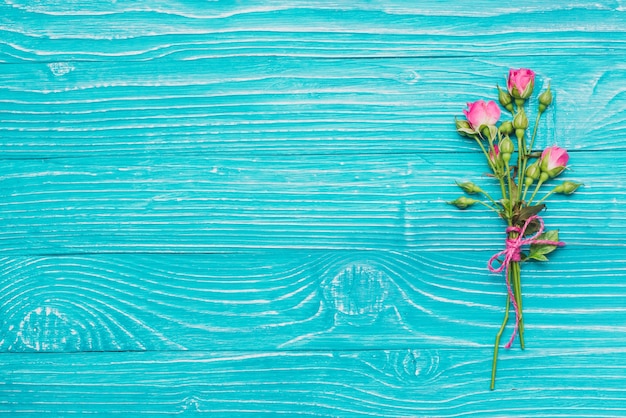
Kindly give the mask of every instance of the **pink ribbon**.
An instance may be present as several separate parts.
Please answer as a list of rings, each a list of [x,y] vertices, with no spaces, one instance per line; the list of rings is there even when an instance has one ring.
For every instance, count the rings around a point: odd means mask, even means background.
[[[515,325],[513,333],[509,341],[504,348],[510,348],[515,338],[519,326],[520,316],[519,308],[516,302],[514,294],[511,287],[509,276],[509,266],[511,262],[517,262],[521,261],[521,250],[524,245],[537,244],[543,244],[559,246],[565,246],[564,242],[545,240],[539,240],[538,237],[544,232],[544,222],[539,216],[535,215],[529,217],[521,228],[517,226],[509,226],[506,230],[507,237],[505,241],[506,244],[505,249],[492,256],[488,262],[488,269],[494,273],[499,273],[506,269],[506,282],[508,295],[513,304],[515,311]],[[525,231],[533,220],[537,220],[539,224],[539,229],[534,235],[528,238],[524,238]],[[493,267],[493,263],[502,256],[505,257],[498,268]],[[514,238],[509,237],[514,233],[518,236]]]

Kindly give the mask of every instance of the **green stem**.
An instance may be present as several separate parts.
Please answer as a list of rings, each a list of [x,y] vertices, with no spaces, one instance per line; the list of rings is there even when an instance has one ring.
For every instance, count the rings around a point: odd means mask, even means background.
[[[478,201],[476,202],[484,206],[489,209],[494,211],[495,213],[499,215],[500,213],[501,212],[497,209],[489,205],[484,202],[480,201]]]
[[[530,206],[541,185],[543,184],[543,182],[540,177],[537,183],[537,185],[532,195],[527,204],[529,206]]]
[[[516,206],[516,199],[513,192],[513,182],[511,177],[509,162],[505,163],[505,167],[507,174],[508,185],[509,195],[509,205],[507,213],[507,219],[511,219],[512,217],[513,208]],[[503,192],[503,198],[505,195],[503,190]]]
[[[528,149],[528,153],[532,153],[540,119],[542,115],[542,112],[538,112],[533,129],[533,132],[531,138],[530,145]],[[521,184],[523,183],[525,173],[527,166],[528,159],[526,155],[520,168],[520,173],[519,177],[520,179],[518,183]],[[524,198],[526,194],[524,191]]]
[[[481,190],[481,194],[482,194],[491,202],[495,205],[497,206],[498,204],[488,193],[483,190]]]
[[[524,201],[529,188],[529,185],[525,184],[524,185],[524,192],[523,192],[521,200]]]
[[[510,266],[510,273],[513,277],[510,277],[512,284],[515,298],[518,309],[518,330],[520,342],[521,349],[524,350],[525,349],[524,336],[524,331],[523,312],[522,301],[521,278],[521,267],[519,262],[512,262]]]
[[[507,195],[506,192],[506,188],[504,180],[502,177],[498,177],[498,178],[500,185],[502,198],[505,199]],[[510,217],[510,208],[511,206],[509,201],[509,210],[507,211],[506,212],[507,220],[510,220],[511,216]]]
[[[548,193],[542,198],[537,202],[537,205],[541,204],[542,202],[548,198],[548,197],[554,193],[554,191],[553,190]]]
[[[489,154],[487,150],[484,146],[480,138],[476,137],[475,136],[476,141],[480,147],[484,154],[487,160],[489,166],[494,173],[497,173],[496,167],[492,164]]]
[[[527,154],[526,149],[525,132],[524,135],[518,138],[518,183],[523,185],[523,180],[525,171],[524,168]]]
[[[535,121],[535,126],[533,126],[533,133],[530,139],[530,147],[524,151],[524,157],[520,169],[519,179],[520,179],[518,183],[521,184],[524,182],[524,177],[526,173],[526,167],[528,163],[528,155],[533,152],[533,148],[535,145],[535,138],[537,138],[537,128],[539,125],[539,121],[541,118],[542,112],[538,112]],[[526,192],[528,189],[527,187],[522,199],[523,201],[526,196]]]
[[[538,112],[533,130],[533,134],[532,135],[530,144],[529,151],[532,152],[536,136],[539,123],[540,119],[542,115],[542,112]]]
[[[497,365],[498,354],[500,343],[501,337],[508,321],[509,314],[510,308],[510,299],[508,293],[507,295],[505,309],[505,314],[500,328],[496,336],[494,347],[494,353],[492,363],[492,368],[490,389],[494,390],[495,386],[495,382]]]

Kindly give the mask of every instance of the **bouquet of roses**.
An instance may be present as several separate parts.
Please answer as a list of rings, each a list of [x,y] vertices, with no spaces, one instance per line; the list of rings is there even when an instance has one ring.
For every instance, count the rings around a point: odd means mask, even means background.
[[[504,319],[496,336],[491,377],[491,390],[495,385],[496,366],[501,337],[508,322],[511,304],[515,314],[515,325],[511,336],[505,347],[509,349],[518,334],[520,345],[524,350],[524,324],[522,310],[521,264],[530,260],[547,261],[546,255],[565,243],[559,241],[557,230],[544,231],[544,222],[538,214],[545,208],[544,201],[552,194],[572,194],[582,183],[563,181],[538,198],[538,194],[545,183],[549,183],[566,169],[569,157],[565,150],[557,146],[550,146],[542,150],[535,150],[534,145],[540,118],[553,99],[550,86],[538,96],[536,119],[530,135],[526,106],[534,90],[535,74],[531,69],[510,69],[508,77],[506,91],[497,86],[499,104],[511,114],[511,120],[500,122],[501,110],[496,102],[480,100],[467,104],[468,109],[463,111],[467,120],[456,120],[456,130],[462,136],[475,140],[484,155],[491,172],[489,176],[496,180],[502,196],[497,200],[473,182],[456,183],[466,194],[483,198],[460,197],[449,203],[461,209],[465,209],[475,204],[479,204],[493,211],[507,223],[505,248],[488,261],[489,271],[496,273],[505,272],[507,295]]]

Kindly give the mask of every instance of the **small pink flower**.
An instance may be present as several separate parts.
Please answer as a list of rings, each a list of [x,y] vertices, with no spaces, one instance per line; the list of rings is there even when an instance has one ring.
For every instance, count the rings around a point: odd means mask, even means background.
[[[500,150],[498,145],[496,144],[493,149],[494,150],[489,150],[489,159],[493,167],[497,167],[500,155]]]
[[[534,86],[535,72],[529,69],[519,68],[521,69],[510,69],[507,84],[508,90],[512,97],[518,99],[527,99],[532,93]]]
[[[501,115],[501,111],[497,104],[493,101],[486,102],[483,100],[479,100],[472,103],[467,103],[468,109],[463,111],[472,129],[478,133],[483,126],[492,126],[497,123]]]
[[[569,156],[566,150],[557,146],[552,146],[545,149],[542,153],[540,167],[542,172],[547,174],[551,179],[557,176],[566,168],[569,158]]]

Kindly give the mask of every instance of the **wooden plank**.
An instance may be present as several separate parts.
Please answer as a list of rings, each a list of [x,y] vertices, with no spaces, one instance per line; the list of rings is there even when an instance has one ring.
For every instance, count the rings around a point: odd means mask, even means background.
[[[494,56],[507,57],[532,56],[555,57],[572,54],[609,56],[626,51],[626,23],[619,2],[569,1],[565,4],[550,4],[538,1],[510,5],[495,1],[478,1],[463,5],[440,2],[426,6],[403,0],[379,2],[302,2],[296,1],[274,2],[262,6],[236,3],[183,4],[169,5],[157,1],[135,2],[119,1],[102,4],[16,1],[0,5],[0,62],[103,61],[170,59],[196,59],[204,57],[262,56],[352,57],[442,57]]]
[[[464,415],[489,416],[520,416],[617,417],[626,414],[626,390],[624,386],[626,353],[623,349],[595,350],[558,349],[528,355],[504,354],[500,366],[498,391],[488,391],[489,366],[488,351],[483,349],[449,350],[424,350],[409,348],[395,351],[338,352],[249,352],[101,353],[66,355],[0,355],[0,412],[14,416],[56,416],[101,414],[107,416],[131,416],[210,413],[217,416],[296,416],[389,416],[408,417],[423,416],[456,417]]]
[[[577,72],[572,74],[570,59],[551,60],[529,56],[485,62],[484,58],[450,59],[334,59],[241,57],[180,62],[174,61],[44,64],[4,64],[0,73],[0,152],[3,158],[40,158],[167,153],[187,154],[192,158],[199,154],[234,153],[249,156],[263,154],[319,154],[459,152],[475,152],[475,144],[457,136],[453,118],[462,116],[467,101],[496,98],[496,84],[502,84],[510,66],[530,66],[538,72],[537,91],[552,83],[556,101],[540,125],[538,146],[556,143],[569,149],[622,151],[626,149],[626,61],[622,53],[598,57],[575,56]]]
[[[404,154],[325,155],[230,158],[215,156],[152,156],[138,156],[4,161],[0,186],[0,205],[3,221],[0,231],[0,252],[9,255],[124,252],[222,252],[275,248],[407,250],[436,248],[455,251],[461,248],[499,249],[503,238],[502,221],[493,213],[482,207],[462,212],[444,203],[463,194],[454,182],[472,179],[496,196],[495,181],[481,175],[487,168],[483,157],[476,154]],[[575,152],[571,160],[572,171],[559,178],[585,181],[586,186],[570,198],[559,196],[549,200],[549,209],[544,215],[549,229],[563,229],[563,239],[574,245],[591,246],[624,245],[622,229],[626,224],[623,208],[625,195],[615,186],[624,180],[626,161],[620,154]],[[611,170],[598,170],[597,161],[611,158]]]
[[[285,251],[192,255],[127,255],[31,257],[6,257],[0,260],[0,307],[3,320],[0,330],[0,352],[148,351],[167,350],[355,350],[419,348],[424,349],[491,347],[503,317],[506,289],[502,275],[490,273],[485,266],[491,252],[469,250],[455,253],[414,251],[401,253],[366,251],[339,252]],[[578,251],[566,247],[553,254],[551,262],[523,264],[524,307],[528,356],[562,347],[621,347],[626,337],[623,302],[626,292],[626,254],[623,248]]]
[[[424,7],[408,0],[362,2],[281,0],[262,7],[230,2],[199,4],[13,0],[0,4],[0,317],[0,416],[78,415],[132,416],[211,412],[215,415],[406,416],[622,416],[626,414],[624,298],[626,268],[623,199],[626,103],[626,21],[620,1],[550,3],[530,0],[521,5],[481,0],[469,3],[438,2]],[[493,215],[474,210],[459,212],[443,203],[460,194],[454,180],[479,179],[485,168],[473,144],[457,136],[452,122],[467,102],[491,96],[509,67],[530,67],[538,71],[537,87],[552,83],[557,98],[541,127],[539,145],[556,143],[572,150],[572,168],[562,178],[585,181],[585,188],[569,199],[552,198],[545,219],[550,228],[559,228],[568,246],[556,252],[551,262],[523,266],[527,350],[501,350],[497,392],[487,391],[493,340],[502,315],[505,293],[502,276],[487,272],[484,262],[503,245],[502,225]]]

